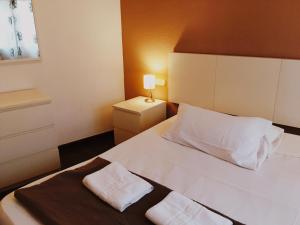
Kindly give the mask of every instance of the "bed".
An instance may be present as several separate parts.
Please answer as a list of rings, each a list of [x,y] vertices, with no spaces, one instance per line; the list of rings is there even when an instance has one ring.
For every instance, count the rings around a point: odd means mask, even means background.
[[[129,170],[159,183],[186,196],[220,212],[242,223],[253,225],[300,225],[300,147],[300,136],[285,133],[281,145],[273,155],[264,162],[258,171],[245,169],[214,157],[195,149],[171,142],[161,137],[162,133],[177,120],[175,116],[124,142],[99,156],[110,161],[119,161]],[[264,81],[268,83],[268,93],[275,90],[275,94],[265,94],[265,99],[259,99],[261,107],[253,107],[252,98],[258,98],[242,92],[239,97],[248,102],[247,107],[241,107],[237,98],[232,102],[231,93],[223,85],[219,91],[215,86],[218,78],[214,64],[214,56],[201,56],[189,54],[171,55],[171,73],[174,79],[169,85],[172,93],[168,93],[173,102],[185,101],[200,106],[238,115],[260,116],[278,121],[283,121],[287,125],[297,125],[298,121],[294,117],[296,109],[289,109],[289,105],[285,105],[283,110],[278,98],[283,99],[288,93],[283,96],[278,92],[279,82],[284,79],[279,79],[281,68],[277,68],[277,59],[273,59],[257,67],[262,72],[272,74]],[[35,225],[40,223],[14,198],[13,192],[1,200],[0,219],[1,224],[22,224]],[[180,84],[184,78],[178,79],[181,75],[191,69],[194,65],[193,71],[188,71],[191,76],[188,82],[198,81],[203,88],[200,95],[184,92]],[[220,102],[216,98],[219,92],[227,92],[219,96],[228,98]],[[55,175],[51,175],[29,185],[34,185],[50,178]],[[200,77],[204,69],[206,77],[211,73],[212,78]],[[275,77],[274,88],[270,87],[270,80]],[[287,117],[283,112],[288,109],[291,113]],[[87,161],[71,168],[79,167],[91,161]],[[240,66],[244,59],[237,58]],[[265,65],[272,68],[267,70],[262,69]],[[248,59],[252,62],[249,64],[253,67],[253,59]],[[240,72],[235,68],[236,74]],[[252,68],[253,73],[258,72]],[[179,64],[181,68],[176,68]],[[278,69],[278,74],[274,73]]]

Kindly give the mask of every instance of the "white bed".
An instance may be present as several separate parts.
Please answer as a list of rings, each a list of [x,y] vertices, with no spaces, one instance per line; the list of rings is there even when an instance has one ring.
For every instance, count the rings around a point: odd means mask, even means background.
[[[254,171],[242,168],[221,160],[197,150],[164,140],[160,135],[176,118],[174,117],[140,134],[99,156],[111,161],[119,161],[130,170],[164,185],[208,206],[236,220],[249,225],[300,225],[300,136],[285,134],[279,149],[268,159],[264,162],[258,171]],[[169,93],[169,101],[176,102],[184,102],[222,112],[245,116],[259,116],[286,125],[300,127],[299,80],[300,61],[258,58],[204,55],[172,53],[170,58],[168,87]],[[2,199],[0,213],[0,224],[10,220],[14,224],[18,225],[22,224],[31,225],[39,224],[15,199],[13,193]]]
[[[151,179],[221,212],[243,223],[254,225],[300,225],[300,155],[300,136],[285,134],[282,144],[275,154],[265,161],[259,171],[254,171],[242,168],[208,155],[200,151],[176,144],[163,139],[160,135],[174,120],[175,116],[125,142],[99,156],[111,161],[119,161],[132,171]],[[23,224],[30,225],[39,224],[16,200],[12,193],[1,201],[2,213],[14,224]],[[40,182],[49,178],[45,178],[34,183]],[[83,165],[79,163],[76,167]]]

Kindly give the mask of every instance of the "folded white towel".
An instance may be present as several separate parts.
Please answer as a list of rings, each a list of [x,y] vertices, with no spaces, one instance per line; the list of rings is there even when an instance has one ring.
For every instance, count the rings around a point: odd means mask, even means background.
[[[86,176],[83,180],[83,184],[91,191],[101,199],[109,204],[116,209],[122,212],[129,206],[134,203],[153,190],[153,186],[141,178],[131,173],[118,162],[114,162],[100,170],[92,174]]]
[[[146,217],[156,225],[232,225],[231,221],[209,210],[197,203],[176,192],[172,192],[168,194],[169,195],[156,205],[149,209],[146,213]]]

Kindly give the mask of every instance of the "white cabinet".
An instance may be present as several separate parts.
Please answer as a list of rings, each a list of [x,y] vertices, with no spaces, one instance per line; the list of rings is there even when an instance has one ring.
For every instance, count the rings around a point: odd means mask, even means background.
[[[59,155],[57,147],[57,140],[53,116],[51,100],[48,96],[44,95],[36,89],[25,90],[5,93],[0,93],[0,189],[13,184],[60,168],[60,164]]]
[[[161,100],[156,99],[154,102],[145,102],[145,97],[140,96],[135,98],[112,105],[114,109],[113,114],[113,120],[114,130],[115,144],[118,144],[126,140],[147,129],[157,124],[162,121],[166,119],[166,102]]]

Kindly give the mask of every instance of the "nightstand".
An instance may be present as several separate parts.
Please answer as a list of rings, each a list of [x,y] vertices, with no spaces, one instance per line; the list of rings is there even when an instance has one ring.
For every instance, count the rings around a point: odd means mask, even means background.
[[[113,122],[114,130],[115,144],[118,144],[126,140],[147,129],[157,124],[166,119],[166,102],[162,100],[155,99],[155,102],[150,102],[152,103],[145,102],[145,97],[140,96],[135,98],[125,101],[113,105]]]

